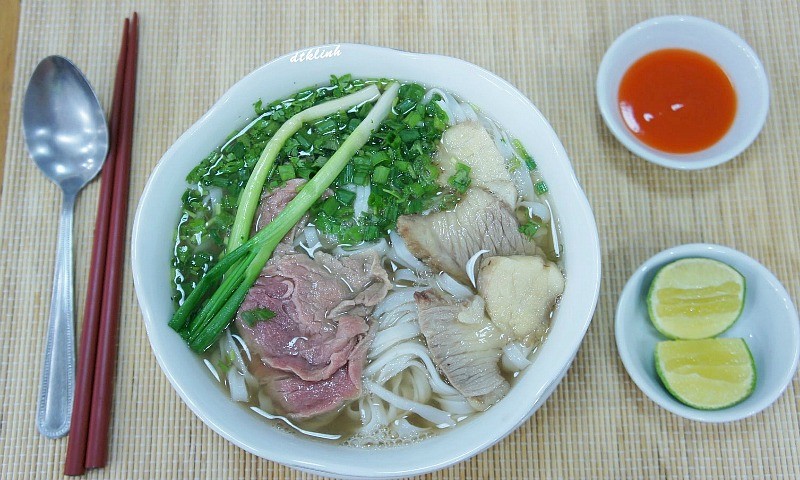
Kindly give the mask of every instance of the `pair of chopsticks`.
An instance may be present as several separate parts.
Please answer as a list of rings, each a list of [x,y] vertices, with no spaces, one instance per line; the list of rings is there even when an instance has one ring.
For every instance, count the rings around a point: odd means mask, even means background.
[[[126,232],[130,163],[133,129],[138,42],[138,15],[134,12],[132,21],[125,18],[121,49],[116,72],[110,123],[110,144],[109,153],[103,168],[97,217],[95,228],[83,327],[81,335],[76,376],[76,386],[65,466],[65,475],[81,475],[89,468],[105,467],[108,454],[108,441],[118,323]]]

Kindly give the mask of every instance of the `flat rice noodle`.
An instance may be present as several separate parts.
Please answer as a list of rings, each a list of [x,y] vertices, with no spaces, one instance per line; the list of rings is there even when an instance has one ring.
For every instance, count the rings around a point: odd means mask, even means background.
[[[401,342],[406,341],[419,335],[420,334],[419,325],[415,322],[406,322],[379,331],[376,335],[370,348],[369,355],[378,355],[392,346]]]
[[[407,342],[397,345],[373,361],[365,368],[364,372],[365,378],[373,378],[383,367],[396,359],[408,356],[408,360],[405,360],[406,364],[398,370],[400,371],[407,367],[413,357],[419,358],[426,367],[431,382],[431,386],[434,392],[441,395],[461,395],[456,389],[444,381],[429,355],[429,353],[425,347],[415,341],[407,341]]]
[[[364,383],[366,389],[391,405],[401,410],[414,413],[436,425],[454,426],[456,423],[447,412],[434,407],[409,400],[398,395],[367,379]]]

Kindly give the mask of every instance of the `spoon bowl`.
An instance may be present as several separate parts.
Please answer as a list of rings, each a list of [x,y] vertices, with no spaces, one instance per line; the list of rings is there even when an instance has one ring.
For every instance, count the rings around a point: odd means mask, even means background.
[[[61,188],[63,195],[59,227],[55,271],[41,388],[37,413],[37,426],[42,434],[52,439],[68,433],[73,398],[75,357],[73,290],[72,232],[74,205],[77,193],[100,171],[108,150],[108,129],[103,109],[89,82],[74,64],[64,57],[50,56],[41,61],[31,77],[23,103],[23,128],[29,154],[45,176]]]
[[[103,164],[108,148],[108,132],[104,112],[90,84],[76,66],[66,58],[59,56],[50,56],[41,61],[31,77],[23,104],[23,124],[27,146],[31,157],[44,174],[66,192],[77,192],[98,174]]]

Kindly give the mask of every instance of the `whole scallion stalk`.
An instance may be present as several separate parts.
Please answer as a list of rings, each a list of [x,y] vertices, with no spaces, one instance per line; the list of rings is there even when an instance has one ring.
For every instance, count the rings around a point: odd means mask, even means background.
[[[296,114],[287,120],[275,133],[266,146],[254,168],[241,195],[235,220],[231,230],[227,251],[233,251],[241,245],[248,239],[262,190],[267,177],[285,142],[300,129],[304,123],[320,119],[337,112],[344,111],[363,103],[374,99],[380,95],[378,88],[373,84],[352,94],[311,107]]]
[[[386,89],[367,116],[347,138],[319,171],[304,186],[294,199],[289,202],[276,218],[256,234],[226,255],[205,275],[173,316],[169,323],[170,327],[182,334],[191,348],[198,352],[206,350],[230,323],[243,299],[281,240],[334,181],[357,151],[363,147],[391,110],[400,85],[392,82]],[[190,317],[207,297],[208,299],[194,317]],[[208,297],[211,290],[221,279],[221,285]],[[256,198],[260,198],[260,187],[256,193]],[[282,145],[274,147],[277,152]]]

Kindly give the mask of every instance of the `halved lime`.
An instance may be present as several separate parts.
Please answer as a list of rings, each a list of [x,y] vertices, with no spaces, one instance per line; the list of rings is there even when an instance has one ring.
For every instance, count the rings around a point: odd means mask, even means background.
[[[719,338],[715,339],[662,341],[657,344],[655,351],[655,365],[657,373],[667,390],[679,401],[694,408],[706,410],[715,410],[730,407],[744,400],[754,391],[756,383],[756,367],[751,353],[745,341],[740,338]]]
[[[647,296],[648,310],[651,321],[659,332],[671,339],[698,339],[714,337],[727,329],[739,318],[743,308],[746,285],[744,277],[736,270],[723,262],[706,258],[685,258],[670,263],[659,270],[654,278]]]

